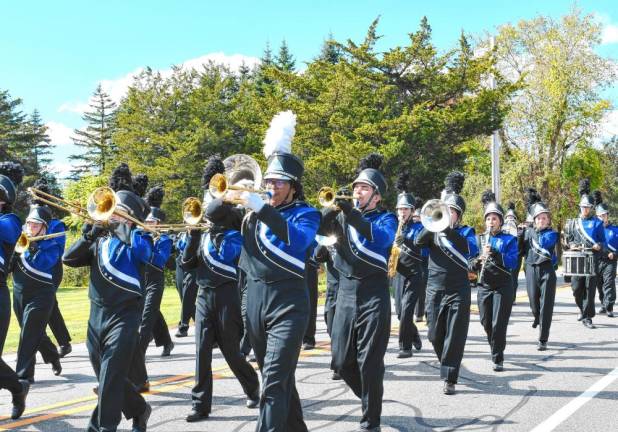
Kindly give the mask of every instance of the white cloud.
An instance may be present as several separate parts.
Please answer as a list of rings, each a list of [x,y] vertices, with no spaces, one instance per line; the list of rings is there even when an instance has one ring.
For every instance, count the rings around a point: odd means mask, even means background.
[[[46,123],[46,127],[48,128],[47,133],[50,138],[53,145],[60,146],[71,144],[72,142],[71,136],[73,135],[73,129],[61,123],[51,121]]]
[[[604,27],[602,31],[602,44],[611,44],[618,43],[618,25],[610,24],[612,23],[607,23]]]
[[[72,163],[66,162],[55,162],[49,165],[49,171],[53,172],[59,179],[63,179],[67,178],[70,174],[73,167]]]
[[[256,57],[252,57],[239,54],[227,55],[222,52],[211,53],[192,59],[187,60],[180,65],[181,68],[187,70],[193,69],[198,70],[204,65],[210,62],[227,66],[232,71],[237,72],[243,64],[252,69],[259,64],[260,60]],[[118,103],[126,94],[129,86],[132,85],[135,77],[145,70],[141,67],[119,78],[110,80],[101,80],[100,83],[103,89],[110,97],[114,102]],[[88,102],[64,102],[58,109],[59,112],[73,112],[81,114],[88,108]],[[157,71],[165,78],[172,75],[173,71],[171,67]]]
[[[602,142],[608,140],[614,136],[618,135],[618,110],[611,110],[606,114],[601,122],[599,133],[599,138]]]

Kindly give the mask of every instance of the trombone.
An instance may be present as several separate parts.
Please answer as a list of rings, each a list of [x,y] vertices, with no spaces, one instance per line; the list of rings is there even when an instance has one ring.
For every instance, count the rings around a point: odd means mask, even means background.
[[[202,219],[203,215],[202,205],[199,199],[195,197],[189,197],[183,202],[182,209],[183,219],[184,223],[180,224],[164,224],[151,226],[152,229],[158,233],[163,233],[180,232],[190,230],[209,230],[212,224],[208,223],[199,223]]]
[[[48,194],[36,188],[31,187],[26,190],[35,199],[60,210],[74,214],[92,223],[96,222],[95,219],[91,218],[88,213],[80,204],[76,204],[50,194]]]
[[[33,242],[55,238],[67,235],[65,232],[60,232],[43,235],[30,237],[26,234],[22,232],[20,236],[17,241],[14,249],[17,254],[23,254],[29,247],[31,242]]]
[[[231,190],[238,191],[243,191],[252,192],[260,194],[271,194],[265,189],[256,189],[248,188],[240,186],[230,185],[225,175],[220,173],[216,173],[211,179],[209,183],[209,191],[212,196],[216,198],[223,198],[227,191]],[[236,198],[225,201],[235,204],[244,204],[244,200],[241,200]]]
[[[118,202],[114,191],[109,187],[98,187],[89,196],[86,209],[90,218],[97,222],[107,222],[112,215],[116,215],[132,222],[143,230],[153,233],[157,233],[151,227],[132,216],[128,213],[122,210],[118,209]]]
[[[350,195],[337,195],[332,187],[325,186],[320,189],[318,193],[318,201],[322,207],[330,207],[334,206],[335,200],[338,199],[343,199],[352,200],[354,196]]]

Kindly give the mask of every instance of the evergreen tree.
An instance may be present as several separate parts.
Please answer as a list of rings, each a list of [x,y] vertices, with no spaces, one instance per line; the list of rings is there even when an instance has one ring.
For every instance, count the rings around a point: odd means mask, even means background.
[[[85,150],[83,154],[70,156],[70,160],[80,162],[71,172],[71,176],[75,179],[88,172],[100,174],[105,171],[107,165],[113,158],[115,153],[115,149],[112,139],[115,121],[115,115],[116,105],[111,99],[102,89],[100,83],[94,92],[89,106],[91,109],[83,114],[82,118],[87,124],[86,130],[74,129],[75,136],[73,139],[75,145]]]
[[[341,57],[341,52],[336,43],[333,42],[333,34],[329,33],[327,41],[326,39],[322,46],[321,51],[317,59],[319,61],[323,61],[327,62],[331,64],[336,64],[340,61]]]
[[[260,59],[260,63],[257,68],[256,73],[256,87],[262,94],[266,88],[272,85],[272,79],[266,75],[269,68],[275,66],[272,53],[269,42],[267,42],[262,56]]]
[[[22,133],[25,120],[24,114],[19,110],[22,100],[18,98],[13,100],[7,90],[0,90],[0,158],[3,160],[16,160],[21,162],[27,158],[27,146]]]
[[[278,55],[275,60],[275,66],[280,70],[289,72],[293,72],[295,69],[295,60],[289,49],[289,48],[284,38],[281,44]]]
[[[47,133],[47,126],[44,124],[38,111],[35,109],[32,114],[29,121],[25,126],[32,167],[34,173],[39,173],[46,169],[52,160],[50,156],[53,145],[49,136]]]

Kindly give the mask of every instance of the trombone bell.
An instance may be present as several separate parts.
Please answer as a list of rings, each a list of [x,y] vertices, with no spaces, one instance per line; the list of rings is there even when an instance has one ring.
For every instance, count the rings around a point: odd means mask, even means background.
[[[201,203],[199,199],[195,197],[188,197],[184,202],[182,207],[183,221],[188,225],[197,225],[201,221],[203,214]]]
[[[108,187],[99,187],[89,196],[87,204],[87,210],[90,217],[96,221],[101,222],[107,221],[115,211],[117,202],[114,191]]]
[[[442,201],[438,199],[432,199],[425,203],[422,208],[420,217],[422,225],[429,231],[434,232],[441,232],[450,226],[450,211],[447,205]]]

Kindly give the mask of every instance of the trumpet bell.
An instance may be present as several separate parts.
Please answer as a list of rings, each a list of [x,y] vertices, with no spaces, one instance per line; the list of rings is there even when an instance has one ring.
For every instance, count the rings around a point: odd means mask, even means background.
[[[334,190],[330,187],[322,187],[318,193],[318,201],[322,207],[329,207],[334,205],[336,195]]]
[[[182,208],[183,218],[184,222],[188,225],[196,225],[202,220],[203,212],[201,203],[199,199],[195,197],[188,197],[184,202]]]
[[[29,247],[30,242],[27,235],[23,232],[18,239],[16,243],[14,251],[16,252],[14,253],[20,254],[24,253]]]
[[[211,179],[209,185],[209,191],[212,196],[216,198],[222,198],[228,188],[228,183],[226,178],[224,174],[216,173]]]
[[[108,187],[99,187],[92,192],[88,199],[87,206],[87,211],[89,215],[93,220],[101,222],[107,221],[111,216],[116,208],[117,200],[114,191]]]
[[[437,199],[433,199],[426,202],[422,207],[420,217],[422,225],[429,231],[434,232],[441,232],[450,226],[450,211],[447,205],[441,200]]]

